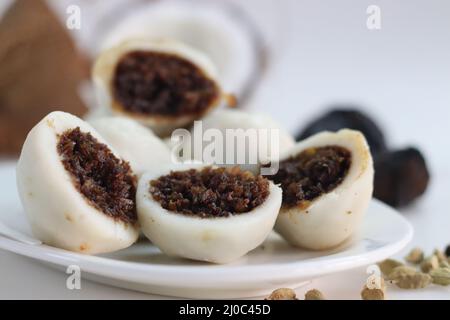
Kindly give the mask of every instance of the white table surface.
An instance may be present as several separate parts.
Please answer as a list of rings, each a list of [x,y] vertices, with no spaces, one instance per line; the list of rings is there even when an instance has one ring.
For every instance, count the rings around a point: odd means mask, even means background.
[[[450,41],[450,19],[450,2],[440,1],[401,0],[397,1],[377,1],[382,11],[382,29],[378,31],[368,31],[365,24],[367,7],[372,1],[359,1],[357,6],[354,1],[297,1],[285,0],[285,4],[292,7],[280,21],[290,26],[290,32],[283,34],[276,48],[284,54],[277,56],[279,60],[268,73],[258,92],[250,102],[250,108],[264,111],[271,114],[294,133],[302,123],[332,102],[354,102],[362,104],[369,112],[377,117],[386,129],[391,146],[398,147],[410,144],[418,145],[427,157],[432,175],[431,185],[426,195],[412,206],[402,211],[415,227],[415,235],[411,246],[419,246],[430,252],[436,247],[442,248],[450,242],[450,210],[448,205],[450,185],[450,154],[448,138],[450,134]],[[66,275],[31,260],[0,250],[0,298],[66,299],[151,299],[160,297],[110,287],[83,280],[81,290],[68,291],[65,285]],[[319,288],[329,299],[357,299],[367,276],[364,268],[313,280],[307,287],[296,290],[301,296],[307,288]],[[387,296],[391,299],[450,299],[450,288],[432,286],[422,290],[402,290],[389,287]],[[271,11],[266,1],[258,10],[251,8],[256,22],[264,26],[264,17]],[[251,7],[257,0],[242,2]],[[407,248],[397,256],[406,255]]]

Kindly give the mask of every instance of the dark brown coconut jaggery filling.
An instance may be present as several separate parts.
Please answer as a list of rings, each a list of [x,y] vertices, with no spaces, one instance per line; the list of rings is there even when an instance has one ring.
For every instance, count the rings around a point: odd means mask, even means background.
[[[201,170],[196,170],[178,171],[170,173],[150,182],[150,192],[154,199],[160,203],[163,208],[175,212],[188,215],[194,215],[202,218],[215,217],[225,217],[248,212],[262,204],[269,195],[269,183],[267,179],[261,176],[256,176],[248,171],[242,171],[239,167],[227,168],[215,168],[207,167]]]
[[[325,146],[327,147],[311,148],[307,149],[295,156],[280,162],[278,172],[272,176],[268,176],[268,178],[281,185],[283,192],[283,207],[306,206],[312,200],[336,188],[345,178],[349,170],[351,163],[351,152],[343,147],[337,146]]]
[[[83,133],[79,127],[69,130],[60,135],[57,149],[61,157],[61,160],[65,168],[72,176],[75,186],[88,200],[91,205],[100,210],[106,215],[128,223],[135,223],[137,219],[135,200],[136,188],[136,179],[132,172],[128,163],[115,157],[107,146],[99,142],[89,133]]]
[[[210,79],[196,66],[186,59],[171,54],[141,51],[133,51],[121,58],[117,65],[113,80],[113,87],[114,97],[126,111],[139,114],[152,115],[175,116],[197,114],[203,113],[219,95],[219,91],[214,81]]]

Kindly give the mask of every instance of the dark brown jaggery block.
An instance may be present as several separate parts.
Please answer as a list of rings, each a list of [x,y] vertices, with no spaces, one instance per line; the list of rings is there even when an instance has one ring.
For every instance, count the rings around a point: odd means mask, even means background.
[[[88,78],[89,68],[87,61],[78,53],[72,40],[67,30],[49,8],[44,0],[16,0],[0,21],[0,156],[17,156],[29,130],[43,117],[50,112],[57,110],[66,111],[80,116],[86,111],[85,107],[78,94],[79,87],[82,81]]]

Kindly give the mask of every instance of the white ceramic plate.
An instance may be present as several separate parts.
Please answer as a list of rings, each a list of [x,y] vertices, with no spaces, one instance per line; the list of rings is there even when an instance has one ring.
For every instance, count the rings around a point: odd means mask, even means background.
[[[146,241],[141,241],[129,248],[115,253],[96,256],[88,256],[67,251],[40,244],[34,245],[23,243],[0,235],[0,248],[39,260],[64,270],[68,265],[79,265],[84,278],[120,287],[158,294],[190,298],[234,298],[251,297],[265,295],[278,287],[297,287],[314,277],[371,264],[391,256],[403,248],[412,238],[412,228],[406,220],[386,205],[374,200],[371,204],[360,234],[333,250],[317,252],[304,251],[290,246],[274,233],[258,248],[234,263],[225,265],[214,265],[166,257],[156,248]],[[0,221],[10,228],[31,236],[15,187],[15,163],[0,164]]]

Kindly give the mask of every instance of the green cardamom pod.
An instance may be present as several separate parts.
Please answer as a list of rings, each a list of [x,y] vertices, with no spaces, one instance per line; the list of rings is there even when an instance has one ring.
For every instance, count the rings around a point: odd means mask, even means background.
[[[410,252],[405,258],[406,261],[410,263],[417,264],[421,263],[423,261],[424,257],[424,251],[419,248],[415,248],[410,251]]]
[[[433,252],[433,256],[434,254],[438,259],[439,262],[447,261],[447,257],[445,255],[441,250],[437,249],[436,248]]]
[[[437,256],[435,255],[433,255],[423,261],[420,266],[423,273],[428,273],[432,270],[437,269],[439,266],[439,260]]]
[[[402,277],[409,275],[413,275],[417,273],[416,269],[405,265],[400,266],[396,267],[387,275],[388,280],[394,281],[398,280]]]
[[[362,291],[361,292],[361,298],[364,300],[385,300],[385,291],[386,290],[374,288],[376,289],[370,289],[366,286],[364,286]]]
[[[395,283],[399,288],[406,289],[418,289],[423,288],[427,286],[431,283],[432,279],[430,275],[425,273],[416,272],[415,274],[406,274],[402,276],[398,277],[398,278],[395,282]]]
[[[442,267],[440,268],[429,271],[431,272],[429,273],[432,278],[432,282],[435,284],[445,286],[450,285],[450,268],[446,267]]]
[[[391,273],[394,268],[401,266],[405,265],[404,264],[396,260],[392,259],[387,259],[379,263],[378,264],[378,265],[382,273],[387,276]]]

